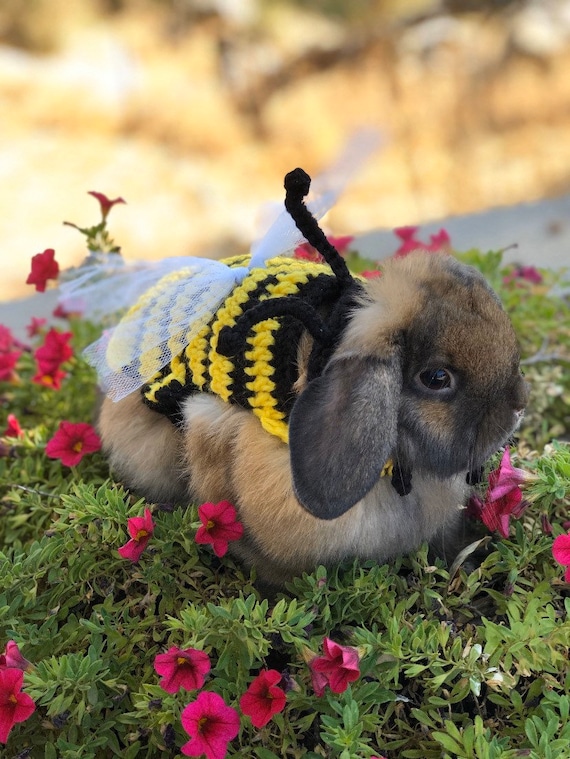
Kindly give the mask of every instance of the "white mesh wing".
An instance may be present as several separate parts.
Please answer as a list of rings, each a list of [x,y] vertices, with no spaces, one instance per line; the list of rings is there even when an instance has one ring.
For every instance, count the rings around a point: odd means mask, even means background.
[[[204,325],[208,323],[233,288],[243,280],[251,268],[262,267],[268,259],[292,250],[303,238],[287,212],[283,209],[277,216],[264,236],[253,246],[251,260],[248,267],[231,268],[218,261],[191,257],[168,258],[158,262],[127,262],[118,254],[92,253],[85,264],[66,273],[60,288],[59,302],[66,308],[80,304],[85,318],[104,324],[119,323],[106,329],[100,338],[85,350],[86,360],[96,368],[102,390],[114,401],[120,400],[143,385],[183,350]],[[355,134],[336,163],[313,182],[307,206],[318,219],[333,206],[351,176],[377,146],[379,141],[377,132],[365,131]]]

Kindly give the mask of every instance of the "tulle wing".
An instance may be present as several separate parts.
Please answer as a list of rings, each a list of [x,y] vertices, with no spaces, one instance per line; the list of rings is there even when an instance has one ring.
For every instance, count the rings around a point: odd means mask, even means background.
[[[241,282],[251,268],[263,266],[268,259],[293,250],[303,239],[287,212],[282,209],[263,237],[253,246],[251,260],[247,267],[231,268],[218,261],[190,257],[168,258],[158,262],[126,263],[119,254],[92,254],[86,264],[67,273],[67,280],[61,285],[59,302],[66,308],[80,307],[87,319],[110,325],[100,338],[85,350],[86,359],[97,369],[101,389],[114,401],[120,400],[143,385],[183,350],[204,325],[208,323],[233,288]],[[317,218],[322,217],[333,205],[352,175],[378,145],[378,132],[365,131],[355,134],[336,163],[313,182],[308,207]]]

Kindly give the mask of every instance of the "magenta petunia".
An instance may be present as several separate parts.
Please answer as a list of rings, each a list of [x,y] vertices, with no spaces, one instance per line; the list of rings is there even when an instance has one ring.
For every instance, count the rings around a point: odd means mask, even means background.
[[[237,511],[229,501],[222,501],[215,504],[210,502],[202,504],[198,509],[198,515],[203,525],[197,531],[195,539],[198,544],[211,544],[216,555],[221,558],[228,551],[228,542],[240,539],[243,534],[243,526],[237,519]]]
[[[211,667],[209,658],[206,652],[192,648],[180,649],[172,646],[166,653],[156,655],[154,663],[154,670],[163,677],[158,684],[168,693],[176,693],[182,687],[188,690],[198,690],[204,685],[205,679]]]
[[[112,200],[102,193],[94,191],[89,191],[88,194],[96,198],[100,205],[103,220],[105,220],[113,206],[117,204],[125,204],[126,202],[123,198],[119,197]]]
[[[415,226],[398,227],[393,230],[396,235],[401,241],[400,245],[394,254],[394,257],[403,257],[414,251],[435,252],[448,252],[451,245],[450,237],[446,230],[442,228],[436,235],[430,235],[430,243],[425,243],[418,238],[417,235],[419,228]]]
[[[261,728],[267,724],[273,716],[284,709],[286,702],[286,695],[283,689],[277,685],[283,680],[281,674],[275,670],[263,670],[252,682],[240,699],[240,707],[244,715],[249,716],[253,725],[257,728]]]
[[[137,563],[147,546],[154,531],[154,524],[150,510],[147,506],[142,517],[133,517],[128,519],[127,524],[127,529],[132,538],[126,544],[118,549],[118,553],[123,557]]]
[[[22,656],[18,646],[15,641],[11,640],[6,644],[4,653],[0,655],[0,670],[10,668],[20,669],[20,670],[25,671],[29,670],[31,666],[30,662]]]
[[[42,252],[33,256],[31,262],[31,271],[26,280],[26,284],[31,284],[35,285],[36,291],[44,292],[46,288],[47,280],[52,279],[57,279],[59,272],[59,265],[55,258],[55,251],[52,249],[47,249]]]
[[[316,263],[323,263],[325,259],[310,243],[305,242],[295,248],[294,253],[295,258],[306,260]],[[353,236],[334,236],[330,235],[326,237],[341,255],[347,254],[350,245],[354,238]]]
[[[481,520],[487,526],[489,530],[498,532],[504,538],[508,538],[510,531],[510,518],[519,518],[527,507],[528,503],[522,499],[522,493],[518,487],[514,487],[503,496],[494,500],[485,499],[483,502],[476,496],[472,496],[468,504],[467,508],[470,515]]]
[[[42,317],[31,317],[30,323],[26,326],[26,330],[29,337],[33,337],[41,333],[42,329],[47,322],[47,319]]]
[[[57,458],[66,466],[72,467],[77,465],[85,455],[100,450],[101,446],[101,440],[91,425],[87,423],[74,423],[67,421],[62,421],[53,437],[49,440],[46,446],[46,455],[51,458]]]
[[[566,568],[565,577],[565,582],[570,582],[570,533],[557,536],[553,542],[552,549],[552,553],[554,558],[557,562]]]
[[[15,371],[17,363],[22,353],[22,349],[26,349],[26,346],[15,337],[9,327],[0,323],[0,381],[11,382],[16,380],[17,376]]]
[[[8,414],[7,421],[7,426],[2,434],[6,437],[13,437],[15,438],[22,437],[24,434],[18,419],[14,414]]]
[[[27,694],[21,692],[24,674],[22,670],[17,668],[0,669],[0,743],[7,743],[9,734],[15,724],[27,720],[33,713],[36,707],[31,697]]]
[[[60,332],[52,327],[45,336],[43,343],[34,353],[38,368],[38,373],[49,375],[55,373],[60,367],[64,363],[70,359],[73,355],[73,349],[69,342],[72,337],[72,332]]]
[[[531,475],[519,468],[514,467],[511,461],[509,448],[507,447],[503,454],[498,468],[490,473],[488,477],[489,487],[487,496],[487,500],[492,501],[497,500],[505,496],[512,490],[517,488],[527,480]]]
[[[236,710],[226,705],[222,697],[213,692],[202,691],[194,702],[187,705],[181,715],[181,724],[192,739],[181,747],[182,754],[193,757],[205,755],[209,759],[222,759],[226,756],[228,744],[239,732],[240,719]]]
[[[315,656],[309,663],[312,675],[313,687],[317,696],[323,696],[326,684],[335,693],[341,693],[345,691],[349,684],[357,679],[360,675],[358,650],[352,647],[340,645],[325,636],[323,643],[324,656]]]

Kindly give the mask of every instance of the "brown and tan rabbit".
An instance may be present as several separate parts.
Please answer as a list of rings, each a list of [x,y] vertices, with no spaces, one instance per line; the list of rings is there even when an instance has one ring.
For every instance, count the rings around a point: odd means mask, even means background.
[[[326,240],[302,201],[308,189],[308,177],[299,170],[288,175],[286,207],[307,239],[323,253],[329,265],[282,258],[268,260],[266,269],[254,269],[226,299],[204,333],[142,389],[117,402],[104,400],[98,426],[112,467],[130,488],[154,501],[198,502],[228,500],[235,505],[245,529],[243,538],[229,548],[264,581],[278,584],[303,571],[351,557],[383,562],[417,547],[423,541],[437,541],[458,526],[470,489],[469,478],[515,431],[527,400],[527,389],[519,368],[519,348],[510,320],[482,275],[449,255],[419,252],[382,262],[380,277],[365,281],[352,278],[342,260]]]

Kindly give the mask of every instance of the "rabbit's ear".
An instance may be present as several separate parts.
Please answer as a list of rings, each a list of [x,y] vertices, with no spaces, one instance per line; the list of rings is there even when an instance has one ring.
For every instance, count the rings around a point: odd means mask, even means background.
[[[367,494],[377,481],[396,444],[398,407],[402,383],[402,371],[399,358],[395,355],[387,359],[347,357],[333,360],[322,375],[309,383],[294,404],[289,423],[289,441],[294,490],[299,502],[315,516],[324,519],[334,519],[348,510]]]

